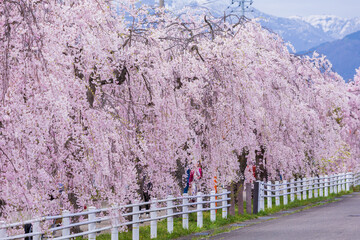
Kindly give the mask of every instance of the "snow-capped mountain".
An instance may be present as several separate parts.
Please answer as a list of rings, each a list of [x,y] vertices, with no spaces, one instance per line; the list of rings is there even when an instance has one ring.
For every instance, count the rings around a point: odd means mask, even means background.
[[[360,18],[349,18],[351,19],[343,18],[331,15],[311,15],[313,16],[301,17],[292,17],[290,18],[295,19],[302,20],[323,31],[328,34],[332,37],[336,39],[340,39],[346,36],[347,35],[360,30]]]
[[[259,11],[250,7],[246,9],[246,16],[250,18],[256,18],[262,26],[278,34],[283,38],[285,42],[290,42],[299,54],[308,54],[312,55],[313,51],[326,55],[333,65],[333,69],[339,73],[346,80],[353,78],[355,71],[360,65],[360,18],[347,19],[335,16],[321,15],[317,15],[305,17],[295,17],[285,18],[273,16]],[[166,8],[174,12],[182,12],[184,7],[189,7],[199,13],[209,12],[213,15],[219,17],[229,13],[241,14],[241,7],[238,2],[230,0],[165,0]],[[158,0],[141,0],[142,3],[153,5],[158,3]]]
[[[297,52],[306,50],[319,45],[323,43],[328,42],[335,40],[331,35],[305,21],[301,19],[291,18],[286,18],[278,17],[266,14],[254,9],[254,11],[248,14],[249,17],[254,18],[258,18],[262,26],[280,35],[286,42],[290,42],[295,48]]]
[[[255,9],[250,6],[247,6],[246,16],[250,18],[257,18],[262,25],[269,30],[278,34],[283,38],[285,42],[289,42],[293,45],[297,52],[305,51],[326,42],[331,42],[338,39],[341,39],[345,36],[354,32],[360,30],[360,18],[347,19],[334,16],[318,15],[303,17],[294,17],[286,18],[273,16],[262,12]],[[241,14],[241,7],[238,1],[226,0],[165,0],[166,8],[174,12],[181,12],[184,7],[188,7],[199,12],[211,12],[211,14],[218,17],[231,13]],[[145,4],[154,5],[158,3],[158,0],[140,0],[141,3]]]
[[[250,18],[257,18],[261,25],[273,32],[277,33],[283,38],[285,42],[290,42],[297,51],[303,51],[326,42],[332,41],[336,39],[329,34],[307,22],[302,19],[286,18],[278,17],[266,14],[248,6],[247,6],[245,15]],[[189,7],[193,10],[196,9],[204,12],[209,11],[212,15],[220,17],[220,16],[224,16],[224,13],[229,14],[241,14],[241,5],[237,2],[229,0],[192,0],[188,1],[184,0],[167,0],[166,2],[169,9],[176,12],[185,7]]]
[[[293,45],[297,52],[307,50],[323,43],[332,41],[336,39],[330,34],[300,18],[286,18],[278,17],[266,14],[248,6],[246,9],[247,11],[245,15],[250,18],[257,18],[261,25],[273,32],[277,33],[283,38],[285,42],[289,42]],[[209,11],[215,16],[223,16],[225,12],[226,14],[234,13],[241,14],[241,7],[238,2],[236,2],[229,0],[185,0],[167,0],[166,2],[169,9],[176,12],[185,7],[189,7],[194,10],[195,9],[202,11]]]

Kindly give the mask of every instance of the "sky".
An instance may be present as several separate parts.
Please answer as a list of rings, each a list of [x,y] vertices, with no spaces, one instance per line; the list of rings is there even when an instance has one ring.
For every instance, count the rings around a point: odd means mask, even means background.
[[[259,10],[259,11],[280,17],[298,16],[321,15],[335,15],[341,17],[347,18],[360,17],[360,0],[254,0],[253,7]]]

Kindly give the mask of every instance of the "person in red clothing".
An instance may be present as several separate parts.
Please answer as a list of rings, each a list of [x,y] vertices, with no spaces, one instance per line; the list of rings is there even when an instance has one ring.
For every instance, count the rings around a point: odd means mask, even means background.
[[[190,171],[189,182],[189,189],[188,191],[191,195],[192,193],[194,186],[193,188],[194,178],[194,170],[191,169]]]
[[[247,182],[251,182],[256,181],[256,166],[254,165],[247,165],[244,173],[245,178]]]
[[[197,163],[196,172],[196,176],[199,181],[202,177],[202,167],[200,162]]]

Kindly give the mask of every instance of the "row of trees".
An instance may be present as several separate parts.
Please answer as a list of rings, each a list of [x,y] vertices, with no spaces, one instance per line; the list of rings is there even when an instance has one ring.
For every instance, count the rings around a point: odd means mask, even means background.
[[[203,166],[203,188],[211,189],[214,175],[221,186],[240,180],[252,181],[253,174],[244,167],[256,165],[261,178],[275,179],[334,172],[357,171],[359,158],[360,72],[353,83],[346,84],[323,57],[303,58],[291,55],[280,37],[263,29],[256,22],[233,16],[215,19],[205,15],[185,14],[178,17],[161,9],[134,8],[134,1],[122,2],[115,11],[107,0],[48,1],[44,0],[3,0],[0,4],[1,93],[0,116],[0,182],[1,218],[10,218],[19,210],[36,215],[56,213],[62,208],[77,209],[85,205],[98,205],[103,201],[120,204],[139,198],[139,193],[148,182],[152,183],[151,195],[160,197],[170,194],[179,194],[185,179],[185,170],[200,160]]]

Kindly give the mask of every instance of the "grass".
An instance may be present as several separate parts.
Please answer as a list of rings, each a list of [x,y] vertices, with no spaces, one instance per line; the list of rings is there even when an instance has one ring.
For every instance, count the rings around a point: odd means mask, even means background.
[[[282,196],[280,200],[281,206],[275,206],[275,199],[273,199],[272,208],[263,210],[257,214],[237,214],[237,209],[235,209],[235,216],[228,215],[227,219],[223,219],[221,215],[221,210],[217,211],[215,223],[210,221],[210,212],[203,212],[203,228],[198,228],[196,220],[198,214],[194,213],[189,214],[189,229],[182,229],[182,217],[174,217],[174,230],[172,234],[167,233],[167,223],[166,219],[157,222],[157,239],[173,239],[189,235],[195,233],[212,230],[210,237],[211,236],[236,229],[237,227],[231,227],[230,224],[243,222],[247,220],[255,219],[261,216],[271,215],[278,212],[291,209],[303,207],[294,211],[299,211],[330,202],[335,201],[335,198],[352,192],[360,191],[360,186],[352,188],[349,192],[341,192],[337,194],[331,194],[327,197],[321,197],[303,200],[296,200],[290,203],[290,198],[287,205],[283,205]],[[140,226],[140,239],[150,239],[150,226]],[[119,233],[119,239],[124,240],[132,240],[132,231],[124,232]],[[110,233],[105,233],[97,236],[96,240],[110,240],[111,237]],[[75,240],[81,240],[84,239],[80,237]],[[267,206],[266,197],[265,199],[265,207]],[[200,236],[197,238],[202,238],[205,236]]]
[[[265,209],[265,211],[260,212],[259,215],[270,215],[278,212],[281,211],[292,209],[304,206],[308,206],[311,207],[321,205],[325,202],[333,201],[335,197],[337,197],[351,192],[340,192],[342,193],[335,194],[331,194],[330,193],[328,197],[320,197],[303,200],[297,200],[297,199],[292,202],[288,201],[288,204],[286,205],[275,206],[275,201],[273,201],[272,206],[273,207],[269,209]],[[283,202],[281,198],[281,203]],[[266,200],[265,202],[265,207],[266,205]]]
[[[167,223],[166,219],[157,222],[157,239],[172,239],[177,238],[188,235],[193,233],[202,232],[208,230],[216,229],[222,226],[237,222],[241,222],[247,220],[256,218],[256,215],[252,215],[248,214],[231,216],[228,215],[228,219],[223,219],[221,215],[221,211],[218,211],[216,215],[216,219],[215,223],[210,221],[210,212],[203,212],[203,228],[198,228],[196,220],[197,216],[196,213],[189,214],[189,229],[182,229],[182,217],[174,218],[174,230],[172,234],[167,233]],[[140,239],[150,239],[150,226],[140,226]],[[132,232],[127,232],[119,233],[119,239],[124,240],[132,240]],[[106,234],[101,234],[96,237],[97,240],[107,240],[111,239],[110,233],[104,233]],[[76,240],[84,239],[80,237]]]

